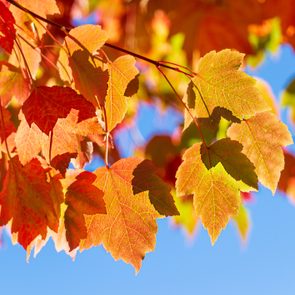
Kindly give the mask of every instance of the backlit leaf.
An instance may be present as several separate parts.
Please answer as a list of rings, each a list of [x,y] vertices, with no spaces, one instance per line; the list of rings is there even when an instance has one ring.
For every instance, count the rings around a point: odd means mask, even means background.
[[[116,127],[116,125],[122,121],[127,111],[127,103],[128,99],[125,95],[125,93],[129,83],[138,75],[138,71],[135,65],[135,58],[129,55],[125,55],[118,58],[113,63],[109,63],[109,72],[108,89],[105,104],[107,119],[107,126],[109,131]]]
[[[68,36],[65,39],[66,50],[61,50],[59,58],[59,71],[61,78],[65,81],[70,81],[70,75],[72,71],[75,81],[76,79],[76,87],[86,87],[80,83],[85,82],[87,77],[86,73],[83,73],[83,69],[87,68],[87,65],[85,65],[85,61],[104,45],[107,40],[107,33],[98,25],[93,25],[87,24],[75,28],[70,31]],[[82,51],[82,60],[79,59],[80,53],[77,54],[77,51],[80,52]],[[91,71],[91,74],[95,74],[93,69],[87,69],[87,72]],[[91,80],[94,80],[94,76],[90,76]],[[92,67],[94,66],[92,63]]]
[[[191,109],[194,109],[196,117],[207,117],[211,116],[215,108],[220,107],[229,110],[235,118],[242,119],[247,118],[261,112],[270,109],[260,95],[258,89],[255,87],[256,81],[245,73],[240,70],[243,60],[244,55],[236,51],[227,49],[219,52],[212,51],[205,55],[198,63],[197,76],[192,79],[192,84],[193,91],[190,91],[184,99],[186,101],[191,101]]]
[[[212,244],[214,244],[222,229],[224,229],[231,217],[237,214],[241,202],[239,186],[236,180],[234,180],[226,171],[220,162],[214,167],[208,169],[202,161],[201,148],[201,144],[195,144],[184,153],[183,158],[183,162],[178,169],[176,177],[177,178],[176,187],[178,195],[194,195],[194,201],[193,201],[196,214],[201,220],[205,228],[207,229],[211,239]]]
[[[78,122],[91,118],[96,116],[95,109],[92,104],[85,100],[83,96],[79,95],[73,90],[67,87],[53,86],[54,87],[41,86],[34,89],[30,96],[23,105],[22,110],[30,127],[34,123],[45,133],[48,135],[50,131],[52,131],[56,123],[59,118],[65,118],[70,113],[71,109],[75,109],[79,111]]]
[[[9,10],[4,4],[4,3],[0,2],[0,46],[4,49],[9,53],[13,52],[12,51],[13,46],[16,33],[14,28],[15,20],[12,14]]]
[[[0,74],[0,93],[2,105],[7,105],[14,96],[21,104],[29,97],[31,87],[29,77],[26,70],[22,70],[12,66],[7,67],[2,67]]]
[[[84,214],[90,215],[99,214],[105,214],[106,212],[105,204],[103,198],[103,192],[91,183],[95,182],[96,176],[89,172],[85,171],[80,174],[76,177],[76,181],[71,184],[67,189],[66,198],[65,202],[68,206],[65,212],[65,219],[66,237],[70,247],[70,250],[72,250],[79,246],[80,240],[87,238],[87,229],[85,223]]]
[[[94,245],[98,245],[103,244],[106,250],[110,252],[115,259],[122,259],[126,262],[132,264],[137,271],[140,269],[142,260],[147,252],[154,250],[156,239],[157,225],[155,219],[160,216],[151,203],[147,191],[134,194],[134,188],[132,182],[134,178],[133,172],[142,161],[136,158],[121,159],[109,168],[100,168],[96,170],[97,179],[94,184],[104,192],[104,200],[106,205],[107,215],[100,214],[92,216],[86,218],[86,226],[88,230],[88,236],[86,240],[81,242],[80,247],[82,249],[88,248]]]
[[[46,180],[46,172],[41,166],[39,161],[35,159],[23,167],[16,156],[9,161],[9,169],[4,181],[3,189],[0,194],[0,203],[1,207],[0,220],[0,225],[6,225],[12,218],[12,225],[11,229],[12,233],[18,233],[18,242],[26,249],[29,244],[40,234],[44,240],[47,234],[47,226],[56,231],[58,230],[59,216],[56,216],[56,211],[55,207],[60,204],[54,204],[51,193],[51,186]]]
[[[246,184],[254,188],[254,189],[258,189],[258,181],[257,176],[255,172],[255,167],[247,157],[247,156],[242,153],[243,146],[239,142],[235,141],[234,141],[227,138],[216,141],[208,147],[208,152],[205,151],[205,148],[202,149],[202,159],[207,168],[213,167],[220,163],[222,164],[224,168],[232,177],[238,181],[240,180]]]
[[[286,125],[285,125],[279,121],[275,115],[269,112],[264,112],[244,121],[240,124],[233,124],[228,130],[228,136],[233,140],[239,141],[243,146],[242,152],[249,158],[254,165],[259,181],[274,193],[277,187],[281,172],[284,167],[284,159],[282,147],[294,143]]]

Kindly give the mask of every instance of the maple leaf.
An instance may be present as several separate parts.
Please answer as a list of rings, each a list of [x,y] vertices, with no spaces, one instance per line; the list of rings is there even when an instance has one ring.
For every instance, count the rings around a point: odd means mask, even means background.
[[[175,215],[180,215],[176,207],[175,208],[174,200],[170,192],[169,186],[164,183],[157,175],[154,167],[150,161],[144,160],[137,165],[133,172],[134,177],[132,181],[133,189],[133,193],[137,194],[141,192],[148,191],[150,200],[153,205],[158,212],[162,215],[170,216]]]
[[[205,118],[211,116],[215,108],[220,107],[229,110],[235,118],[242,119],[247,118],[260,112],[268,110],[269,108],[260,95],[255,85],[256,81],[240,70],[244,55],[236,51],[227,49],[219,52],[212,51],[205,55],[198,63],[197,76],[193,78],[188,90],[192,88],[194,90],[189,92],[189,97],[187,93],[183,101],[188,101],[191,109],[196,116]],[[191,121],[191,120],[185,125],[188,126]]]
[[[92,173],[86,171],[81,173],[76,177],[76,181],[71,184],[67,189],[65,202],[68,206],[65,212],[64,219],[65,219],[66,237],[70,247],[70,251],[78,247],[81,239],[87,239],[87,229],[85,223],[84,214],[90,215],[99,214],[106,214],[106,210],[105,205],[103,198],[103,192],[91,183],[95,182],[96,176]]]
[[[42,86],[35,88],[23,105],[22,110],[30,127],[34,122],[39,127],[41,131],[48,135],[53,129],[56,123],[59,118],[65,118],[70,113],[71,109],[75,109],[79,111],[78,122],[91,118],[96,116],[95,109],[92,104],[85,100],[83,96],[79,95],[72,89],[68,87],[53,86],[53,87]]]
[[[65,178],[66,171],[72,158],[76,158],[77,157],[77,153],[71,153],[67,152],[60,155],[56,155],[52,160],[50,164],[51,164],[51,166],[60,171],[60,172]]]
[[[227,225],[229,218],[236,215],[241,202],[239,186],[238,182],[229,175],[220,162],[216,166],[208,169],[202,160],[201,149],[201,144],[197,143],[190,148],[186,150],[183,156],[183,161],[178,170],[176,176],[176,187],[178,195],[185,195],[194,194],[194,201],[193,201],[196,214],[201,220],[204,226],[208,230],[212,244],[214,244],[222,229]]]
[[[221,163],[228,174],[238,181],[240,180],[246,184],[254,188],[254,189],[258,189],[258,181],[254,166],[248,158],[242,152],[243,146],[239,142],[235,141],[234,141],[227,138],[216,141],[208,147],[208,153],[204,150],[207,149],[202,146],[202,160],[208,169],[215,166],[219,163]]]
[[[14,96],[20,103],[23,103],[28,97],[30,93],[31,87],[29,77],[26,69],[21,70],[17,68],[12,65],[8,65],[1,68],[0,77],[0,93],[2,105],[6,106]]]
[[[26,34],[26,37],[32,38],[32,36],[37,35],[40,37],[46,32],[46,28],[42,25],[35,19],[27,13],[12,5],[10,9],[13,15],[18,26],[22,28],[21,32]],[[34,12],[44,18],[57,14],[61,14],[55,0],[43,0],[41,6],[39,1],[29,0],[22,0],[18,1],[22,6],[27,8],[30,11]],[[34,27],[34,29],[31,28]]]
[[[46,24],[42,24],[35,18],[13,5],[11,5],[10,9],[15,19],[17,26],[17,38],[16,38],[18,45],[12,53],[9,59],[10,63],[16,66],[21,66],[22,69],[26,69],[30,71],[32,77],[35,78],[37,74],[41,60],[41,52],[39,48],[41,41],[42,37],[46,31]],[[41,6],[39,1],[29,0],[22,0],[19,4],[36,13],[42,17],[46,19],[50,15],[59,14],[59,10],[56,4],[56,0],[43,0]],[[19,56],[24,56],[26,60],[18,58]]]
[[[92,69],[87,69],[88,61],[85,66],[85,62],[99,50],[104,44],[107,40],[107,33],[98,25],[82,25],[71,30],[68,35],[65,39],[66,50],[61,50],[59,58],[59,70],[60,76],[62,80],[71,82],[71,78],[69,75],[73,70],[73,76],[76,81],[75,82],[77,87],[84,89],[82,83],[87,81],[87,74],[91,73],[90,79],[91,81],[91,87],[94,87],[94,90],[97,90],[97,86],[95,86],[92,82],[95,78],[93,75],[95,71]],[[82,55],[83,59],[79,61],[80,54],[77,55],[77,50],[78,52],[82,51],[84,53]],[[96,65],[93,63],[92,67]],[[98,79],[97,81],[99,84],[100,82]],[[96,94],[96,91],[93,92]],[[86,68],[86,72],[84,72]]]
[[[61,159],[69,161],[70,157],[82,153],[84,153],[82,145],[83,138],[93,134],[103,134],[103,130],[97,120],[97,117],[90,118],[78,123],[78,110],[72,110],[65,119],[58,119],[55,126],[52,131],[52,138],[44,133],[32,122],[31,128],[22,114],[19,117],[21,121],[16,134],[15,141],[21,163],[24,164],[28,163],[31,159],[37,156],[41,151],[48,163],[50,162],[49,155],[50,145],[51,147],[52,166],[58,168],[63,174],[66,162],[62,163],[60,161]]]
[[[109,72],[108,88],[107,95],[105,101],[106,116],[107,126],[108,130],[110,131],[116,127],[116,125],[122,121],[127,111],[127,98],[125,93],[130,82],[138,75],[138,71],[135,65],[135,58],[129,55],[118,57],[114,62],[110,62],[108,70]]]
[[[274,193],[277,187],[281,172],[284,167],[284,159],[282,147],[294,143],[286,125],[285,125],[279,121],[275,115],[269,112],[264,112],[253,117],[238,124],[233,124],[228,130],[228,136],[233,140],[237,140],[244,146],[242,151],[250,160],[254,164],[256,173],[260,182],[267,187]]]
[[[52,197],[51,185],[46,180],[46,171],[41,167],[40,163],[36,158],[26,165],[22,166],[17,156],[9,160],[9,168],[5,178],[2,191],[0,193],[0,203],[1,207],[0,218],[0,225],[6,225],[12,218],[12,225],[11,229],[12,233],[18,233],[18,242],[26,249],[29,244],[40,234],[44,240],[47,234],[47,226],[53,230],[57,231],[59,222],[59,216],[57,216],[56,206],[60,206],[60,202],[56,204]]]
[[[15,20],[12,14],[8,8],[3,4],[5,3],[0,2],[0,46],[4,49],[9,53],[11,53],[13,47],[14,41],[16,34],[14,26],[15,22]]]
[[[97,65],[92,62],[88,53],[84,51],[79,50],[75,51],[69,59],[69,64],[71,68],[76,89],[89,101],[96,107],[103,106],[104,104],[105,97],[107,93],[107,84],[109,76],[107,70],[103,71],[101,67]]]
[[[106,250],[110,252],[115,259],[123,259],[125,262],[133,265],[137,271],[140,269],[142,260],[147,252],[152,251],[155,247],[157,227],[155,219],[160,216],[150,201],[149,192],[146,191],[135,194],[132,182],[134,178],[133,174],[136,168],[143,161],[137,158],[121,159],[109,168],[100,168],[95,171],[98,179],[93,183],[104,192],[104,200],[106,205],[107,215],[98,214],[90,217],[86,217],[86,225],[88,232],[87,240],[81,242],[80,249],[85,249],[95,245],[103,244]]]

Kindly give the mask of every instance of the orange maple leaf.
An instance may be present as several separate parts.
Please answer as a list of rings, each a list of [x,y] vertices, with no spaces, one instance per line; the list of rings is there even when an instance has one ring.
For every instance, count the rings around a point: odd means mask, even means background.
[[[11,229],[12,233],[18,233],[18,242],[26,249],[31,242],[40,234],[44,240],[47,234],[47,226],[57,232],[59,221],[58,209],[62,200],[57,200],[52,198],[53,194],[50,183],[47,180],[46,170],[42,168],[40,163],[36,158],[24,166],[20,163],[17,156],[9,160],[9,168],[5,178],[2,191],[0,193],[0,203],[1,207],[0,218],[0,225],[6,225],[12,218],[12,224]]]

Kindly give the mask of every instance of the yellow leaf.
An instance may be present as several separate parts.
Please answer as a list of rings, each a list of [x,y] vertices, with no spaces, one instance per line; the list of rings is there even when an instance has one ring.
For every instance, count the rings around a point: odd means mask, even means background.
[[[199,143],[194,145],[185,152],[183,158],[183,162],[178,169],[176,177],[177,178],[176,187],[178,195],[183,195],[194,194],[194,206],[197,216],[200,217],[204,227],[208,230],[212,244],[214,244],[222,229],[224,229],[231,217],[237,214],[241,201],[239,188],[239,184],[226,172],[221,163],[219,163],[214,167],[208,169],[202,161],[201,150],[201,146]]]
[[[105,104],[107,119],[107,123],[108,131],[111,131],[116,125],[122,121],[127,111],[127,99],[125,93],[130,82],[138,75],[138,71],[135,65],[135,58],[129,55],[125,55],[118,58],[113,63],[109,63],[109,75],[108,88],[106,100]]]
[[[156,241],[157,224],[155,219],[160,216],[151,203],[149,198],[148,191],[141,192],[136,194],[133,191],[132,181],[134,177],[133,173],[136,167],[143,161],[137,158],[121,159],[109,168],[100,168],[95,172],[97,179],[94,183],[98,188],[104,192],[104,199],[107,211],[107,215],[99,214],[92,216],[86,216],[86,225],[88,232],[87,239],[80,243],[80,249],[85,249],[95,245],[103,244],[106,250],[110,252],[115,259],[123,259],[125,262],[133,265],[137,271],[140,269],[142,260],[146,253],[154,249]]]
[[[284,168],[284,157],[282,147],[293,143],[292,137],[288,130],[287,126],[280,122],[275,115],[269,112],[264,112],[244,121],[240,124],[233,124],[228,130],[228,135],[231,139],[239,141],[243,146],[242,152],[249,158],[254,165],[256,173],[260,182],[271,190],[273,194],[275,193],[282,169]]]
[[[188,88],[187,94],[183,97],[196,117],[210,117],[217,107],[224,108],[232,113],[232,115],[239,119],[249,118],[257,113],[268,110],[269,108],[260,95],[258,89],[255,87],[256,81],[245,73],[240,70],[243,60],[244,55],[236,51],[226,49],[219,52],[211,51],[199,60],[197,71],[197,76],[193,78]],[[187,116],[185,126],[188,126],[192,119]]]

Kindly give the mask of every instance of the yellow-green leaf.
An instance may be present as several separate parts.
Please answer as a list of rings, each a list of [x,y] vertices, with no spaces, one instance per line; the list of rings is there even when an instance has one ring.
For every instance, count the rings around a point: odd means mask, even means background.
[[[222,229],[224,229],[231,217],[237,214],[241,201],[239,188],[239,184],[226,172],[221,163],[219,163],[214,167],[208,169],[202,161],[201,150],[201,144],[195,144],[184,153],[183,162],[178,169],[176,177],[177,178],[176,187],[178,195],[183,195],[194,194],[194,206],[197,216],[201,218],[203,225],[207,229],[211,239],[212,244],[214,244]]]
[[[257,113],[270,109],[264,101],[255,85],[256,81],[245,73],[240,69],[243,62],[244,54],[228,49],[219,52],[211,51],[199,60],[197,71],[197,76],[193,78],[190,84],[186,95],[183,101],[186,101],[196,117],[210,117],[216,107],[224,108],[232,113],[232,115],[239,119],[249,118]],[[188,126],[191,119],[187,116],[187,121],[185,126]]]

